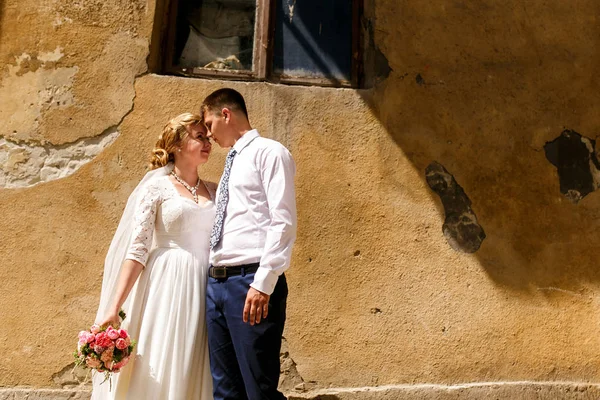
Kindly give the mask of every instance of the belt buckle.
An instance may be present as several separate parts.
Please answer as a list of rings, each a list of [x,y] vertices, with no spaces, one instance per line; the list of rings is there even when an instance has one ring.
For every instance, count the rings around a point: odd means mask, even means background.
[[[212,269],[212,277],[216,279],[223,279],[227,277],[227,272],[225,267],[221,267],[213,266]]]

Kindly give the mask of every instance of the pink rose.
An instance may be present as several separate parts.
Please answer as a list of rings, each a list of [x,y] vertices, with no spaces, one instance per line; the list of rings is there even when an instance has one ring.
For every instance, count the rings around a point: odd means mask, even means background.
[[[119,338],[119,332],[116,330],[111,326],[109,326],[106,331],[107,336],[112,340],[115,340]]]
[[[95,369],[100,367],[101,365],[101,361],[93,357],[88,356],[86,359],[86,365],[91,368],[93,368]]]
[[[85,338],[87,342],[87,343],[91,343],[95,341],[95,335],[93,333],[87,332],[86,333]]]
[[[116,345],[117,349],[122,350],[126,349],[128,346],[125,339],[121,338],[119,338],[118,340],[117,338]]]
[[[98,345],[94,345],[93,348],[93,349],[95,353],[100,355],[101,354],[106,350],[105,348]]]
[[[86,331],[81,331],[79,334],[79,344],[82,346],[86,344],[86,343],[90,343],[94,341],[95,336],[91,333]]]
[[[129,336],[126,330],[122,329],[119,329],[118,332],[120,337],[124,339],[128,337]]]
[[[113,344],[112,340],[109,338],[106,332],[101,332],[95,335],[95,344],[99,346],[107,348],[112,346]]]
[[[128,336],[125,340],[127,346],[130,346],[131,344],[131,340]]]
[[[90,329],[91,333],[96,334],[100,332],[100,326],[96,324],[93,324]]]

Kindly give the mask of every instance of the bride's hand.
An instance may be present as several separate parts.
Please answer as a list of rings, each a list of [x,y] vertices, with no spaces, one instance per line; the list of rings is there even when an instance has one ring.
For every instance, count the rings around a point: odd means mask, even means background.
[[[118,312],[116,313],[112,312],[107,314],[106,313],[105,318],[104,318],[97,324],[102,327],[104,326],[108,327],[109,325],[113,326],[113,328],[117,329],[119,328],[121,323],[121,319]]]

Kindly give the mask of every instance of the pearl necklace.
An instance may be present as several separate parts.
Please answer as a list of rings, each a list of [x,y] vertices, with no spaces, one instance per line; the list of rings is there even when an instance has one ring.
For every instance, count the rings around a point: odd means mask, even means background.
[[[171,174],[174,178],[186,188],[192,195],[195,202],[198,203],[198,198],[197,191],[202,180],[198,179],[197,183],[194,188],[190,186],[173,171],[172,170]]]

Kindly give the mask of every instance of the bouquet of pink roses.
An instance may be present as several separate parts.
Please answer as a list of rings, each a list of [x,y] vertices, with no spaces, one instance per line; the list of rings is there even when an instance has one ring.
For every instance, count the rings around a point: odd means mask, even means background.
[[[105,381],[110,379],[111,373],[118,373],[129,362],[135,343],[130,337],[126,330],[122,329],[116,329],[111,326],[105,327],[95,324],[88,330],[80,331],[77,350],[74,354],[77,366],[83,366],[105,374]],[[125,314],[120,312],[122,319],[125,319]]]

